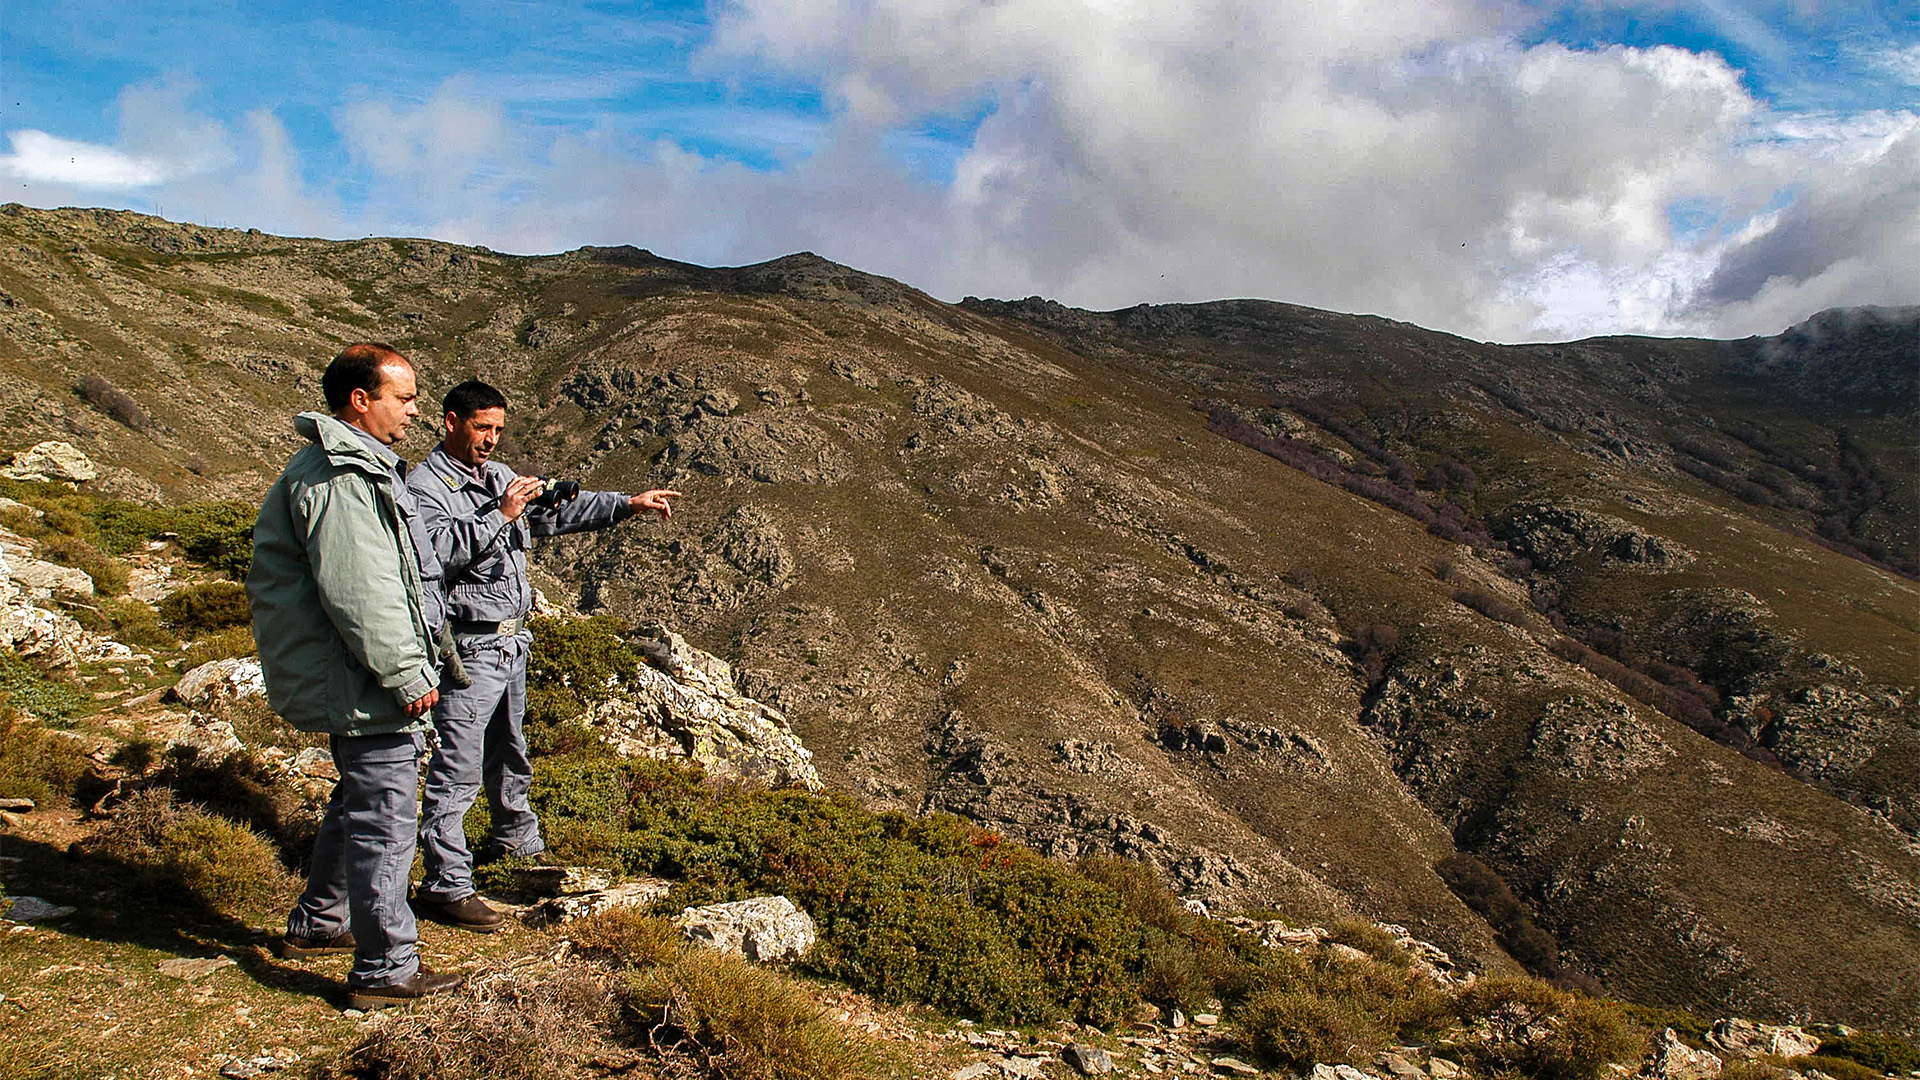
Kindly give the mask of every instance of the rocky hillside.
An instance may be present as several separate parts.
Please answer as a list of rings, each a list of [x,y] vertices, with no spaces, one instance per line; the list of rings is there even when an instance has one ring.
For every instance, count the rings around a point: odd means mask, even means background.
[[[785,712],[827,783],[885,808],[953,810],[1057,854],[1112,852],[1157,861],[1189,896],[1217,905],[1392,921],[1487,970],[1528,966],[1647,1001],[1782,1020],[1804,1015],[1913,1030],[1920,1022],[1920,735],[1913,701],[1920,595],[1915,583],[1915,311],[1827,312],[1777,339],[1734,343],[1608,339],[1549,346],[1491,347],[1391,322],[1248,301],[1088,314],[1038,300],[949,304],[805,254],[739,270],[693,268],[626,247],[527,259],[422,240],[311,241],[177,225],[124,212],[0,210],[0,380],[8,449],[65,438],[103,464],[99,486],[137,500],[256,499],[294,443],[286,415],[318,400],[318,371],[342,342],[385,338],[413,356],[428,394],[477,373],[512,397],[514,454],[529,466],[616,490],[673,485],[688,494],[675,518],[554,543],[540,558],[548,591],[631,623],[662,622],[732,664],[738,690]]]

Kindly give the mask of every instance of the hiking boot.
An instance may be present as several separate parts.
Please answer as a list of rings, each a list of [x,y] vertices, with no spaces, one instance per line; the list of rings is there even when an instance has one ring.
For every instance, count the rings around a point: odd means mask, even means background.
[[[504,925],[504,915],[490,906],[475,894],[457,900],[440,902],[415,898],[413,906],[422,916],[461,929],[479,933],[493,933]]]
[[[414,974],[401,982],[379,986],[349,986],[348,1008],[369,1011],[413,1002],[422,998],[455,990],[464,984],[464,976],[451,973],[436,973],[422,963]]]
[[[320,937],[303,937],[288,933],[273,944],[273,952],[282,959],[296,960],[324,954],[351,953],[356,949],[356,942],[351,932],[344,931],[336,935]]]

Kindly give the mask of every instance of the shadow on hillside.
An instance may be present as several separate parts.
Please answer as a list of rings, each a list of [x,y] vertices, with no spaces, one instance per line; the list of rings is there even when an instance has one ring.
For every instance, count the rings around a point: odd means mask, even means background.
[[[36,896],[55,904],[77,908],[74,914],[40,924],[73,937],[150,949],[186,958],[230,957],[248,977],[263,987],[322,998],[344,1007],[346,955],[326,957],[342,969],[340,978],[327,977],[298,962],[280,960],[270,951],[279,929],[266,930],[213,910],[191,897],[159,894],[142,886],[140,869],[116,859],[72,852],[52,844],[10,835],[0,835],[0,877],[8,896]]]

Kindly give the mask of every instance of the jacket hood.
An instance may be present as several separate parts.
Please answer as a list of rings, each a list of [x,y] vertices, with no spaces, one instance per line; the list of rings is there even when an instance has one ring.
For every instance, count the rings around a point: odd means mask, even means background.
[[[387,464],[378,458],[351,426],[325,413],[310,411],[297,414],[292,423],[296,432],[317,445],[337,464],[356,464],[382,474],[390,472]]]

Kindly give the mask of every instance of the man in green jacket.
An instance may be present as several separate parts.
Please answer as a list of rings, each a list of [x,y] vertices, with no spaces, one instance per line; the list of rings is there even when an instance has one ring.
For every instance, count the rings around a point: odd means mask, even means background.
[[[417,414],[415,376],[406,358],[388,346],[366,342],[347,347],[328,367],[321,382],[332,416],[310,411],[295,417],[294,428],[312,444],[297,452],[267,494],[255,528],[255,555],[247,581],[254,631],[271,707],[302,731],[327,734],[339,776],[315,844],[307,886],[276,949],[285,959],[352,951],[349,1006],[371,1010],[458,988],[460,976],[435,973],[418,961],[416,925],[406,899],[416,833],[415,800],[423,731],[438,696],[439,658],[431,630],[438,621],[439,594],[421,583],[440,571],[419,561],[431,555],[405,483],[406,465],[391,449]]]

